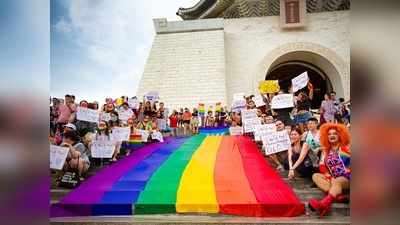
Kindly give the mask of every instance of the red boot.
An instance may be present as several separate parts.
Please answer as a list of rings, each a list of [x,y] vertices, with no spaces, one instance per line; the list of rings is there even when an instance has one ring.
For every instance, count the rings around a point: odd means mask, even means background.
[[[335,199],[335,197],[330,194],[328,194],[325,198],[320,201],[319,201],[315,199],[311,199],[309,202],[309,206],[312,211],[317,211],[320,215],[320,217],[322,217],[328,213],[331,209],[331,205]]]

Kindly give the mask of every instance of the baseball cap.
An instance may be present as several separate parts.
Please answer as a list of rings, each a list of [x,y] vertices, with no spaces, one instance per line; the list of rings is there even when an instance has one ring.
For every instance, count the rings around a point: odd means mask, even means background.
[[[75,125],[71,123],[66,124],[64,127],[66,127],[71,128],[71,129],[76,131],[77,130]]]

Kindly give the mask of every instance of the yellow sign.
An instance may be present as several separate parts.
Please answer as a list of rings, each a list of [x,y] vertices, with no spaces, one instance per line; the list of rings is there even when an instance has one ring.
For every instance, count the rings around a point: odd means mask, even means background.
[[[274,93],[279,92],[280,88],[278,81],[279,80],[264,80],[259,82],[259,90],[261,94],[270,93]]]

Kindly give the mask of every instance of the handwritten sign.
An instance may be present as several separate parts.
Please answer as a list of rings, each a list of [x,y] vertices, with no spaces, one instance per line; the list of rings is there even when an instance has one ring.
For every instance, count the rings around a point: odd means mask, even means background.
[[[256,107],[260,107],[265,105],[265,103],[262,96],[260,95],[258,95],[252,98],[252,99],[254,102],[256,106]]]
[[[52,169],[61,170],[63,167],[67,157],[69,150],[69,148],[67,147],[63,147],[54,145],[50,145],[50,168]]]
[[[276,132],[276,125],[274,124],[264,124],[262,125],[256,125],[255,128],[254,134],[256,142],[257,141],[261,141],[263,136],[265,136],[271,133]]]
[[[256,111],[257,113],[256,109],[252,109],[250,110],[242,110],[242,121],[244,125],[244,131],[245,133],[254,132],[255,130],[255,126],[260,125],[261,125],[261,121],[260,120],[257,116]]]
[[[231,127],[229,128],[230,134],[231,135],[242,135],[243,133],[243,127],[237,126],[235,127]]]
[[[128,100],[128,104],[130,108],[134,109],[138,109],[140,104],[138,99],[136,97],[134,98],[129,98]]]
[[[124,141],[129,140],[130,132],[130,128],[128,127],[114,127],[113,129],[112,127],[111,139],[114,141]]]
[[[268,155],[287,150],[291,147],[291,142],[287,131],[283,129],[283,131],[274,132],[262,137],[262,141],[265,148],[265,152],[267,156]]]
[[[154,102],[158,100],[159,98],[159,93],[156,91],[150,91],[152,92],[148,92],[147,95],[146,93],[144,97],[146,101]]]
[[[163,137],[161,133],[162,132],[157,131],[153,131],[151,135],[152,139],[155,139],[161,141],[159,142],[163,142]]]
[[[280,88],[278,80],[264,80],[259,82],[259,92],[262,94],[270,93],[274,93],[279,92]]]
[[[239,112],[246,108],[246,101],[245,99],[241,99],[239,100],[234,100],[232,106],[232,111],[235,112]]]
[[[129,118],[131,118],[133,114],[133,111],[129,109],[127,110],[123,109],[118,111],[118,116],[119,120],[124,121],[122,122],[126,122]]]
[[[93,122],[98,123],[99,121],[100,116],[99,111],[86,108],[81,107],[77,107],[77,120],[85,121],[89,122]]]
[[[93,140],[91,147],[91,154],[93,158],[111,158],[115,150],[115,143],[114,141],[104,140]]]
[[[166,130],[166,120],[164,119],[157,119],[157,127],[161,130]]]
[[[274,96],[272,100],[271,108],[274,109],[278,109],[289,108],[294,107],[293,99],[293,95],[291,94],[280,94],[275,96]]]
[[[243,100],[245,95],[244,93],[235,93],[233,96],[233,101],[238,100]]]
[[[140,129],[136,129],[137,133],[141,135],[142,141],[143,142],[147,142],[148,140],[149,134],[150,136],[149,131]]]
[[[110,121],[111,120],[111,116],[110,113],[106,113],[104,112],[100,114],[100,120],[103,121]]]
[[[303,88],[306,87],[309,81],[309,79],[307,71],[301,74],[293,79],[292,80],[293,93],[294,93]]]

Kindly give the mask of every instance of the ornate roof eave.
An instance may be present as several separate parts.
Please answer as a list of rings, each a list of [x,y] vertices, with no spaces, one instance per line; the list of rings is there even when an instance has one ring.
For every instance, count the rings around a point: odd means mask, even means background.
[[[221,14],[222,12],[232,5],[235,1],[236,0],[200,0],[195,6],[188,8],[179,8],[176,14],[182,18],[184,20],[202,19],[209,18],[214,18]]]

